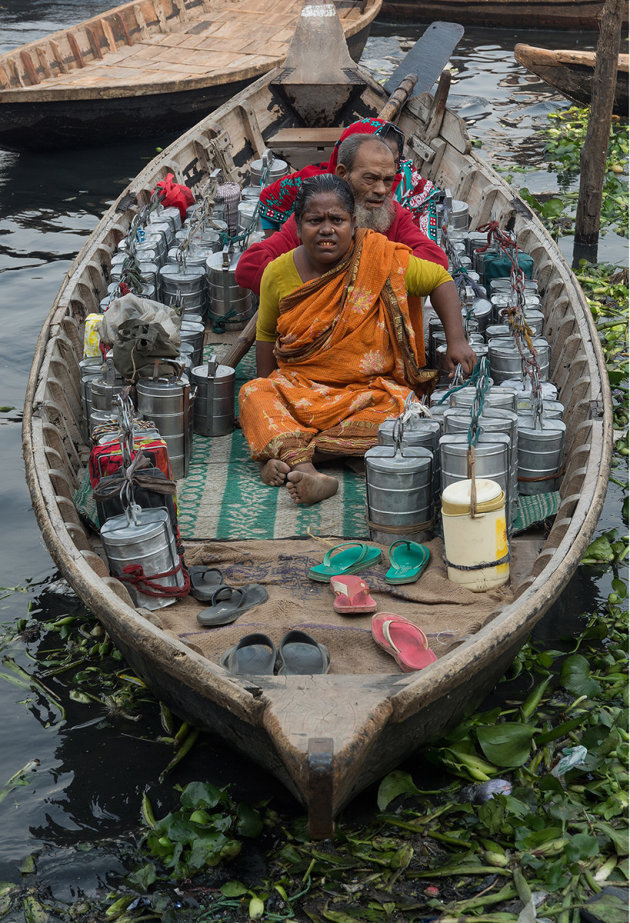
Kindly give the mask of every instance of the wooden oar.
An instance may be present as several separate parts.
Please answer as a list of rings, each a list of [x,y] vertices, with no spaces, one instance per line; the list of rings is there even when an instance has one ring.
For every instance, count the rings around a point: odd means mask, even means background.
[[[254,342],[256,334],[256,328],[258,312],[255,313],[240,333],[237,339],[225,356],[221,360],[221,364],[234,368],[238,363],[247,353]]]
[[[436,21],[432,23],[418,40],[383,86],[387,92],[393,93],[404,78],[411,73],[417,76],[415,91],[417,95],[429,91],[442,72],[451,55],[464,33],[464,28],[458,23]]]

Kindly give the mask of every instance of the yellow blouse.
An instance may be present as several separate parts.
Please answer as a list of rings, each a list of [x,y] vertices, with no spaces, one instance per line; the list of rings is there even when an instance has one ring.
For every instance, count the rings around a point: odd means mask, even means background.
[[[277,337],[276,326],[279,313],[279,304],[282,299],[304,283],[294,263],[293,250],[279,256],[267,265],[262,276],[256,334],[256,340],[266,342],[275,342]],[[442,283],[453,279],[442,266],[411,255],[405,275],[405,284],[408,294],[418,296],[427,296]]]

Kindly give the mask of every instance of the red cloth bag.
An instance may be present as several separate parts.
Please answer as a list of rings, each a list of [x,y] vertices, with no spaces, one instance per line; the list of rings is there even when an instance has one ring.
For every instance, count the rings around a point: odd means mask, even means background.
[[[156,188],[164,192],[164,198],[161,199],[161,204],[165,207],[178,207],[182,221],[186,218],[186,209],[194,203],[194,197],[189,187],[179,184],[173,182],[174,178],[174,174],[170,173],[164,179],[156,184]]]

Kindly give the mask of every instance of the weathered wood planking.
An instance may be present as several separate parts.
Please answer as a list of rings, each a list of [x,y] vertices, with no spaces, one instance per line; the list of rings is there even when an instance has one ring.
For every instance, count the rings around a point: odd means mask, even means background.
[[[515,46],[514,53],[516,60],[522,65],[569,99],[581,105],[590,105],[596,62],[596,53],[591,51],[550,49],[520,43]],[[613,110],[616,115],[628,119],[629,110],[629,55],[619,53]]]
[[[283,62],[303,7],[303,0],[136,0],[0,56],[0,147],[16,150],[90,143],[106,143],[123,137],[187,126],[265,72]],[[382,0],[346,0],[335,7],[355,61],[360,57],[371,24],[380,9]]]
[[[473,26],[586,31],[597,31],[604,0],[421,0],[384,0],[382,14],[384,19],[413,22],[428,22],[441,19]],[[623,23],[628,24],[627,7]]]

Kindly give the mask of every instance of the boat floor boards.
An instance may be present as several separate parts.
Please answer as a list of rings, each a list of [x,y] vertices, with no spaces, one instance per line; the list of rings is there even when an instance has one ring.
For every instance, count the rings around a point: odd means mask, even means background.
[[[133,40],[133,44],[118,45],[87,66],[65,66],[60,72],[39,76],[33,86],[23,85],[19,88],[26,99],[29,93],[60,90],[70,92],[75,88],[94,89],[127,85],[157,84],[194,78],[208,80],[209,75],[216,75],[216,83],[225,80],[225,75],[237,73],[244,78],[276,65],[285,55],[299,18],[300,6],[292,0],[238,0],[209,10],[207,14],[191,22],[184,19],[170,23],[168,32],[146,32]],[[345,27],[361,18],[360,4],[353,3],[348,7],[337,10]],[[6,90],[11,82],[1,82]]]
[[[185,559],[188,565],[203,564],[220,569],[227,585],[237,586],[256,581],[266,587],[269,597],[265,603],[244,613],[231,625],[205,629],[197,623],[197,613],[206,607],[189,596],[156,611],[141,610],[147,619],[216,664],[223,652],[251,632],[264,632],[278,645],[288,630],[296,628],[305,631],[327,646],[331,654],[331,675],[402,674],[395,661],[375,644],[371,635],[371,615],[344,616],[333,611],[333,593],[328,583],[316,583],[308,578],[308,567],[321,561],[328,548],[344,540],[338,537],[301,536],[285,540],[225,542],[185,542]],[[531,572],[532,562],[544,544],[543,532],[535,532],[512,539],[511,579],[507,586],[482,593],[474,593],[447,580],[440,538],[435,538],[427,543],[431,553],[430,564],[416,583],[393,586],[386,583],[384,577],[387,567],[387,548],[381,545],[382,561],[362,573],[381,612],[391,612],[409,619],[423,629],[435,654],[440,658],[482,628],[493,611],[511,602],[522,579]]]

